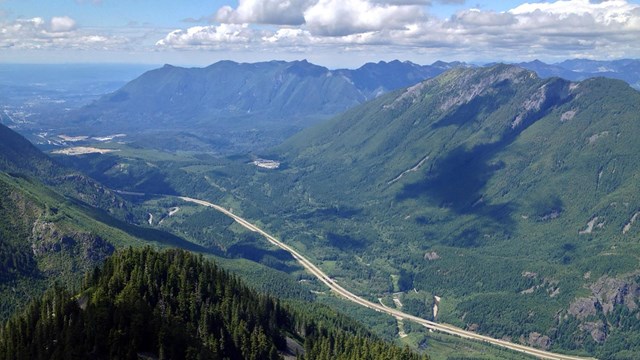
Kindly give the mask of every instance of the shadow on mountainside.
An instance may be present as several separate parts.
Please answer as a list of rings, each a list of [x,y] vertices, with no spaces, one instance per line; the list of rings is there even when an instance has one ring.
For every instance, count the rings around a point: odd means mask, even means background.
[[[539,108],[533,111],[526,111],[520,114],[521,118],[517,126],[504,128],[502,135],[498,141],[491,143],[477,145],[468,149],[464,144],[460,144],[434,163],[422,180],[404,186],[395,197],[400,201],[411,199],[424,199],[431,205],[450,209],[459,214],[470,214],[478,216],[490,221],[491,225],[500,227],[505,233],[509,233],[511,227],[514,223],[511,214],[515,204],[506,203],[488,205],[483,192],[491,177],[506,166],[503,162],[495,160],[496,156],[517,139],[520,134],[530,126],[550,113],[553,108],[571,100],[566,89],[569,83],[559,79],[546,84],[546,96]],[[463,105],[449,116],[445,117],[438,126],[466,126],[469,122],[468,116],[474,117],[469,108]],[[498,104],[481,102],[485,104],[479,111],[486,111],[494,108]],[[462,243],[468,244],[469,240]]]

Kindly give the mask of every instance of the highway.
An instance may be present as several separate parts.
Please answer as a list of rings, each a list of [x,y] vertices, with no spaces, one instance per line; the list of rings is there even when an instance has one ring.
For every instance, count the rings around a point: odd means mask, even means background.
[[[375,303],[356,295],[345,289],[337,283],[313,263],[299,253],[294,249],[237,215],[218,205],[202,200],[186,197],[177,197],[184,201],[193,203],[212,208],[230,217],[242,226],[251,231],[258,233],[267,239],[271,243],[278,247],[287,251],[308,271],[316,277],[338,295],[348,300],[357,304],[379,312],[386,313],[400,319],[411,321],[436,331],[458,336],[462,338],[476,340],[530,355],[541,359],[560,360],[578,360],[593,359],[566,355],[558,354],[506,341],[485,336],[450,325],[431,321],[405,313],[396,309],[385,307],[378,303]]]

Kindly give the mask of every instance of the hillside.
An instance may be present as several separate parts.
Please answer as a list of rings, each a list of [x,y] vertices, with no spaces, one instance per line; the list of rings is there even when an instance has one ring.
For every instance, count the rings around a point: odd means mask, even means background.
[[[32,178],[45,185],[54,188],[59,192],[88,204],[102,209],[121,219],[132,219],[131,211],[125,201],[114,193],[92,179],[78,172],[63,166],[39,150],[24,137],[0,123],[0,171],[17,176]]]
[[[514,66],[498,65],[489,68],[455,69],[412,87],[380,97],[293,137],[268,155],[284,163],[283,169],[272,172],[259,171],[235,184],[251,202],[243,202],[245,213],[268,223],[285,238],[323,263],[333,277],[375,298],[394,290],[410,297],[410,290],[442,297],[439,319],[498,337],[506,337],[544,348],[586,351],[607,358],[633,348],[637,329],[620,318],[639,314],[635,305],[640,299],[636,275],[640,273],[637,216],[640,203],[638,184],[640,165],[635,154],[640,153],[640,94],[621,81],[598,78],[577,83],[557,78],[541,79],[533,73]]]
[[[104,210],[92,206],[90,203],[116,206],[104,206],[108,209],[126,209],[123,200],[93,181],[80,174],[72,173],[60,166],[36,149],[24,138],[7,128],[0,125],[0,296],[3,300],[0,306],[0,319],[5,318],[28,299],[38,295],[55,281],[73,285],[77,284],[82,273],[101,263],[118,247],[151,244],[180,247],[192,250],[204,250],[182,239],[164,232],[136,227],[114,217]]]
[[[166,149],[201,150],[225,152],[254,150],[278,143],[298,130],[391,90],[411,85],[459,64],[436,63],[432,66],[420,66],[406,62],[398,62],[368,64],[356,70],[332,70],[303,61],[286,62],[276,61],[249,64],[222,61],[203,68],[182,68],[168,65],[145,73],[118,90],[80,109],[66,113],[54,120],[42,119],[42,123],[53,125],[60,134],[105,136],[122,133],[146,146]]]
[[[83,287],[76,296],[59,286],[31,303],[23,313],[14,317],[0,329],[0,360],[45,358],[49,359],[90,358],[100,359],[115,358],[126,359],[153,358],[192,359],[281,359],[283,354],[300,359],[422,359],[426,358],[378,340],[353,322],[322,307],[308,305],[301,311],[284,306],[275,299],[252,291],[237,279],[215,265],[187,252],[174,250],[158,253],[147,248],[142,250],[129,250],[118,253],[107,260],[102,268],[87,274]]]

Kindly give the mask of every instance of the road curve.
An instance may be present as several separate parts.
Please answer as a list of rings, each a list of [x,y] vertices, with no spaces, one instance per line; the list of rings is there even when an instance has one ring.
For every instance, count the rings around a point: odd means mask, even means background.
[[[202,200],[186,197],[178,196],[184,201],[193,203],[212,208],[230,217],[244,227],[265,237],[269,242],[290,253],[305,269],[311,273],[338,295],[356,304],[406,320],[412,321],[433,330],[461,337],[466,339],[470,339],[488,343],[505,348],[527,354],[541,359],[558,360],[580,360],[593,359],[553,353],[522,345],[509,342],[504,340],[496,339],[465,330],[459,328],[448,324],[438,323],[417,317],[392,308],[385,307],[380,304],[372,302],[354,294],[338,284],[314,264],[292,248],[254,225],[241,217],[234,214],[221,206]]]

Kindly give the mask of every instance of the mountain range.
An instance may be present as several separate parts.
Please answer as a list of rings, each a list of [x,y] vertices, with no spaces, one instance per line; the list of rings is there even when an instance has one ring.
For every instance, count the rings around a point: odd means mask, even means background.
[[[638,180],[640,172],[638,135],[640,131],[640,93],[622,81],[596,78],[575,82],[557,78],[541,78],[533,72],[509,64],[478,68],[457,68],[413,86],[384,95],[317,126],[302,131],[265,155],[282,163],[283,169],[271,174],[259,170],[252,178],[245,175],[244,193],[271,223],[296,244],[336,269],[332,276],[366,293],[380,294],[390,290],[428,292],[452,303],[437,317],[446,322],[545,348],[584,349],[606,359],[635,346],[636,329],[619,318],[639,316],[640,285],[637,281],[639,249],[637,220],[640,207]]]
[[[452,68],[474,66],[458,62],[436,62],[430,65],[396,61],[369,63],[355,70],[341,69],[333,70],[304,61],[285,62],[241,63],[221,61],[204,68],[184,68],[168,65],[145,73],[114,92],[103,96],[89,105],[54,116],[48,113],[38,119],[37,123],[54,129],[57,134],[104,136],[123,133],[143,146],[172,150],[202,150],[226,153],[255,151],[276,145],[298,131],[390,91],[406,87],[436,76]],[[569,60],[556,64],[546,64],[539,61],[516,64],[521,67],[535,71],[541,77],[556,76],[575,81],[593,77],[605,77],[625,80],[636,88],[640,88],[640,62],[635,60],[600,61],[581,60]]]
[[[522,62],[515,65],[534,71],[541,77],[560,77],[568,80],[577,81],[595,77],[603,77],[622,80],[628,83],[637,90],[640,90],[640,60],[632,59],[625,59],[608,61],[604,61],[581,59],[572,59],[552,64],[548,64],[537,60],[529,62]]]
[[[186,69],[167,66],[148,73],[86,107],[50,122],[69,135],[96,135],[130,131],[142,133],[125,152],[81,157],[67,162],[114,183],[127,183],[142,193],[150,175],[180,194],[216,201],[265,226],[318,263],[333,279],[370,298],[394,298],[409,312],[497,337],[538,347],[606,358],[630,358],[640,350],[637,340],[640,297],[638,255],[640,200],[638,196],[640,116],[640,93],[623,81],[585,74],[633,74],[633,61],[604,65],[586,60],[549,65],[534,62],[520,66],[498,64],[484,67],[436,63],[427,68],[400,62],[369,64],[355,71],[330,70],[304,62],[243,64],[222,62],[203,69]],[[80,197],[55,195],[58,184],[46,182],[66,172],[19,140],[7,128],[2,135],[7,137],[4,162],[7,194],[36,194],[31,207],[6,195],[2,209],[35,208],[20,229],[26,237],[42,217],[68,221]],[[223,153],[253,150],[262,161],[271,160],[280,166],[268,170],[254,165],[257,155],[220,157],[202,156],[158,161],[141,151],[146,147],[173,150],[189,148]],[[201,245],[211,240],[210,214],[204,214],[182,231],[193,233],[193,225],[208,224]],[[29,260],[27,244],[18,250],[32,270],[60,260]],[[549,76],[562,70],[588,78],[581,81]],[[4,223],[15,224],[29,212],[20,211]],[[134,162],[128,154],[141,150]],[[20,256],[4,263],[21,263]],[[184,246],[180,237],[168,239]],[[242,245],[227,241],[226,248]],[[538,73],[524,69],[536,66]]]
[[[176,134],[186,138],[182,147],[197,147],[223,151],[247,151],[274,145],[301,129],[389,91],[410,85],[462,64],[438,62],[430,66],[420,66],[412,63],[395,61],[368,64],[356,70],[332,70],[303,61],[288,62],[276,61],[250,64],[222,61],[204,68],[181,68],[168,65],[145,73],[118,90],[80,109],[65,113],[52,122],[46,118],[41,121],[55,127],[57,132],[73,135],[106,135],[121,133],[140,139],[147,145],[172,149],[176,147]]]

